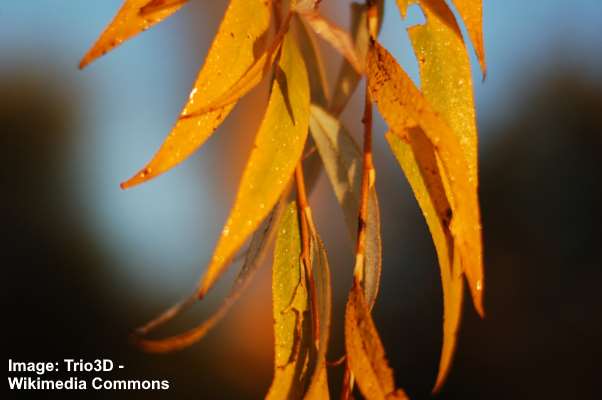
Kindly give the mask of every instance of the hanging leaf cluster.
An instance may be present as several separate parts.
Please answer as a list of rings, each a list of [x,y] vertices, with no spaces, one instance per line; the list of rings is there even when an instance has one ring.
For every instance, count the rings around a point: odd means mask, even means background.
[[[340,364],[345,367],[342,398],[351,398],[355,386],[366,399],[407,399],[403,390],[397,387],[371,312],[377,297],[382,266],[381,225],[372,150],[372,112],[374,104],[389,127],[386,139],[412,189],[430,230],[440,267],[444,302],[443,341],[438,375],[434,387],[435,392],[443,385],[452,361],[461,316],[465,277],[476,311],[483,316],[482,298],[484,286],[480,216],[478,189],[477,134],[468,48],[451,6],[456,8],[476,53],[484,78],[486,70],[482,33],[482,1],[478,0],[396,0],[403,19],[410,5],[416,4],[425,15],[425,23],[407,29],[419,67],[420,87],[416,86],[391,54],[377,40],[383,14],[383,0],[351,4],[352,21],[348,32],[320,15],[320,0],[231,0],[186,104],[164,142],[146,166],[121,185],[126,189],[155,178],[189,157],[212,135],[241,98],[266,79],[270,82],[269,98],[231,210],[206,271],[194,293],[136,331],[133,337],[137,345],[150,352],[167,352],[182,349],[201,339],[226,314],[253,277],[274,242],[272,270],[273,313],[275,346],[274,377],[266,397],[274,399],[329,397],[328,369]],[[345,310],[344,338],[346,353],[340,362],[327,361],[331,318],[331,279],[327,255],[313,220],[308,196],[320,171],[325,171],[344,216],[350,238],[355,244],[354,278]],[[100,56],[181,9],[187,0],[125,0],[117,15],[80,63],[81,69]],[[148,338],[149,333],[207,294],[241,251],[245,258],[230,293],[219,308],[207,319],[185,333],[161,339]],[[364,128],[361,148],[338,118],[361,80],[366,79],[364,116],[358,125]],[[315,37],[321,38],[344,57],[332,92],[325,77],[322,57]]]

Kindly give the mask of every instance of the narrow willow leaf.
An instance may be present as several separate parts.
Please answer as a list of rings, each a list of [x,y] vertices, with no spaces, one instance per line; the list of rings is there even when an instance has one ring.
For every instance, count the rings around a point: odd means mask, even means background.
[[[440,389],[449,371],[455,350],[458,330],[461,317],[463,296],[463,282],[458,254],[454,250],[453,238],[449,229],[451,210],[443,183],[434,148],[430,142],[419,128],[412,128],[407,131],[405,136],[401,138],[390,132],[386,134],[386,138],[408,181],[425,218],[434,243],[440,267],[443,292],[444,315],[443,332],[443,340],[440,360],[439,371],[434,390]]]
[[[395,399],[408,399],[402,389],[396,389],[393,372],[388,364],[382,343],[370,314],[369,308],[359,282],[354,279],[354,284],[350,293],[345,312],[345,343],[348,365],[355,378],[362,395],[368,400]]]
[[[202,297],[223,272],[228,262],[264,218],[279,198],[293,173],[296,165],[301,158],[308,132],[309,118],[309,84],[304,62],[292,36],[287,34],[284,40],[266,112],[256,137],[254,146],[243,174],[235,202],[217,245],[205,276],[201,283],[199,295]]]
[[[317,357],[316,364],[305,399],[325,399],[329,398],[327,375],[326,360],[330,331],[332,307],[332,292],[329,263],[325,247],[317,232],[312,220],[310,218],[310,241],[312,270],[315,284],[315,299],[309,299],[317,305],[313,309],[317,310],[318,329],[319,339],[317,343]]]
[[[351,239],[355,243],[357,239],[357,223],[359,208],[361,177],[361,152],[357,144],[349,133],[336,118],[317,106],[311,105],[310,130],[324,164],[325,169],[338,201],[344,213],[345,219]],[[368,217],[364,263],[364,284],[365,296],[371,309],[377,297],[382,267],[382,253],[380,213],[376,191],[373,186],[368,199]]]
[[[468,171],[468,164],[458,137],[435,111],[414,85],[412,81],[387,51],[376,42],[368,54],[367,76],[370,94],[376,103],[381,114],[393,132],[402,137],[407,129],[419,126],[431,142],[443,166],[445,176],[450,188],[453,202],[452,207],[453,213],[450,229],[460,252],[462,268],[466,275],[477,311],[483,316],[482,301],[483,278],[481,228],[478,198],[474,183],[470,181],[470,175]]]
[[[343,110],[357,86],[362,75],[357,72],[350,63],[344,60],[339,71],[331,104],[329,110],[333,115],[338,116]],[[362,65],[365,69],[365,61],[369,49],[370,39],[370,34],[368,24],[368,7],[362,3],[351,3],[351,36],[354,42],[355,51]],[[378,21],[377,30],[380,31],[384,9],[384,0],[375,0],[378,13]]]
[[[174,1],[164,1],[163,7],[153,8],[151,3],[158,3],[158,0],[125,0],[123,4],[111,23],[105,29],[92,47],[85,55],[79,63],[79,68],[83,68],[93,61],[97,58],[105,54],[127,40],[141,32],[146,30],[176,12],[185,4],[186,0]],[[142,10],[147,6],[151,6],[151,9],[143,13]]]
[[[313,371],[309,371],[309,367],[316,362],[316,355],[311,336],[312,329],[311,324],[309,291],[304,267],[300,256],[302,247],[298,213],[296,202],[292,202],[286,207],[277,234],[272,271],[272,285],[275,351],[275,364],[274,377],[266,399],[299,399],[303,397]]]
[[[483,17],[482,4],[482,0],[452,0],[463,20],[474,47],[477,56],[479,61],[483,77],[485,78],[487,71],[483,38],[482,21]]]
[[[296,18],[296,25],[299,39],[298,42],[307,68],[310,84],[311,101],[321,106],[326,107],[329,102],[330,96],[324,63],[316,39],[307,27],[302,18]]]
[[[460,29],[452,12],[443,0],[419,0],[403,1],[399,0],[400,10],[404,17],[408,3],[420,3],[426,19],[426,24],[410,27],[409,34],[419,65],[422,91],[425,97],[458,137],[468,164],[469,179],[474,185],[475,193],[478,185],[477,136],[470,62]],[[444,295],[444,338],[439,371],[434,390],[440,389],[447,375],[453,355],[461,308],[461,298],[455,299],[449,296],[462,296],[462,284],[460,275],[452,275],[452,282],[444,276],[450,267],[444,264],[440,255]],[[438,175],[437,182],[429,182],[431,195],[440,194],[442,198],[445,194],[443,179]],[[439,171],[434,155],[434,150],[428,149],[433,155],[426,158],[430,163],[422,168],[428,171]],[[416,142],[422,142],[423,134],[418,130],[418,134],[406,135],[416,153]],[[430,228],[436,247],[444,247],[439,236]],[[425,215],[430,215],[429,227],[435,223],[435,215],[421,206]],[[409,169],[408,163],[413,164],[408,154],[404,171]],[[403,144],[398,142],[398,146],[392,146],[393,150],[403,148]],[[439,216],[444,216],[444,206],[438,210]],[[446,230],[448,222],[445,218],[442,222]],[[418,160],[426,164],[425,157]],[[395,153],[403,167],[399,154]],[[395,140],[391,134],[390,144]],[[413,183],[414,193],[418,191]],[[443,248],[437,252],[445,253]],[[421,148],[429,148],[426,144]],[[436,185],[438,190],[432,189]]]
[[[344,60],[337,77],[334,93],[330,107],[331,112],[336,116],[341,113],[358,84],[361,76],[353,67],[350,63]],[[365,4],[355,3],[351,3],[351,36],[354,41],[355,52],[363,64],[369,49],[370,37],[367,21],[367,8]]]
[[[142,337],[174,317],[174,313],[168,312],[165,318],[155,319],[159,323],[146,324],[142,329],[138,329],[133,338],[135,344],[147,352],[161,353],[179,350],[189,346],[203,338],[216,324],[220,322],[248,286],[265,258],[266,253],[269,246],[276,235],[276,229],[279,225],[286,203],[281,200],[266,221],[263,228],[256,231],[247,250],[244,263],[240,270],[228,295],[216,311],[208,318],[194,328],[181,334],[162,339],[146,339]],[[195,290],[194,299],[199,300]]]
[[[349,35],[344,30],[327,20],[318,13],[314,11],[315,12],[306,12],[302,14],[303,18],[316,33],[338,51],[349,63],[356,71],[360,75],[363,70],[363,65],[355,51],[354,45]]]
[[[181,115],[185,116],[193,114],[221,96],[244,75],[257,59],[256,52],[263,42],[268,31],[271,14],[271,2],[267,0],[232,0],[222,21],[219,29]],[[235,104],[230,104],[220,109],[188,118],[179,118],[174,127],[153,159],[138,173],[122,184],[122,188],[127,188],[149,180],[167,171],[187,158],[205,142],[231,111]]]

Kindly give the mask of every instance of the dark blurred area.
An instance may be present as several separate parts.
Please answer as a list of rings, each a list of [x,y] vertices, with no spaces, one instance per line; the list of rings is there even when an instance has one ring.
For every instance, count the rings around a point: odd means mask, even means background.
[[[597,398],[598,363],[602,337],[602,300],[598,288],[602,279],[600,233],[602,121],[602,75],[582,76],[579,64],[557,68],[559,64],[549,60],[550,70],[540,70],[530,84],[514,88],[522,100],[500,105],[511,118],[480,121],[482,142],[480,155],[481,191],[486,263],[486,319],[480,320],[467,300],[457,354],[449,379],[438,399],[470,399]],[[179,353],[153,356],[140,351],[127,342],[130,330],[158,312],[152,291],[146,300],[113,275],[105,244],[82,211],[81,198],[75,197],[73,163],[68,163],[82,138],[80,91],[58,76],[49,77],[24,64],[20,68],[0,69],[0,124],[3,155],[0,187],[2,260],[6,290],[2,293],[5,312],[3,336],[8,358],[23,361],[111,358],[126,369],[102,376],[108,379],[170,379],[172,388],[164,392],[127,391],[121,392],[9,392],[7,398],[40,398],[72,396],[78,398],[262,398],[272,378],[270,285],[267,267],[222,323],[200,343]],[[433,247],[425,222],[394,159],[378,136],[376,161],[383,219],[384,269],[382,292],[373,313],[399,384],[414,398],[429,398],[436,371],[441,343],[442,302],[438,268]],[[338,358],[342,351],[342,311],[350,283],[352,261],[349,243],[341,244],[342,214],[319,202],[334,200],[323,177],[313,201],[318,225],[330,250],[336,297],[330,359]],[[210,301],[175,323],[172,333],[193,325],[216,305]],[[248,146],[239,146],[223,157],[242,167]],[[338,398],[341,368],[332,369],[333,397]],[[226,153],[229,139],[223,135],[214,149]],[[220,162],[223,156],[205,152],[205,156]],[[221,170],[233,188],[237,180]]]

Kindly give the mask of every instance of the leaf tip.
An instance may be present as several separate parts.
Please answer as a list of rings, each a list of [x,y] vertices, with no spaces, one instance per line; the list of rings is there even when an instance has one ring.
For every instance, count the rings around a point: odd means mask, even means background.
[[[151,179],[157,175],[156,173],[153,173],[150,167],[146,167],[127,180],[121,183],[120,184],[120,188],[124,190],[131,188],[147,181]]]
[[[471,291],[473,302],[474,307],[476,311],[481,318],[485,318],[485,312],[483,302],[484,283],[483,279],[478,279],[473,286],[471,282],[469,285]]]

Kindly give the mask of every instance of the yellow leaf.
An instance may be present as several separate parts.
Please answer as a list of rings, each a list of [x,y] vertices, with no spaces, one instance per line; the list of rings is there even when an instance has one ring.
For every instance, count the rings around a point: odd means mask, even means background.
[[[371,316],[369,309],[359,282],[355,279],[347,302],[345,316],[345,343],[348,365],[356,380],[362,394],[367,400],[396,399],[408,399],[402,389],[396,389],[394,379],[393,372],[388,364],[383,346]]]
[[[482,22],[482,0],[452,0],[463,20],[474,47],[477,56],[479,61],[483,77],[485,77],[487,72],[483,39]]]
[[[291,202],[286,209],[278,229],[278,235],[274,252],[273,277],[272,285],[275,338],[275,365],[274,378],[267,397],[271,399],[325,399],[329,398],[327,381],[326,358],[330,329],[331,307],[331,295],[330,274],[326,252],[312,222],[309,223],[310,254],[308,267],[304,266],[301,255],[302,244],[299,214],[296,202]],[[316,330],[318,337],[311,336]],[[312,273],[312,277],[307,276],[308,271]]]
[[[311,262],[311,267],[315,288],[315,298],[310,298],[311,302],[317,305],[311,309],[316,311],[318,315],[315,317],[318,322],[318,328],[317,355],[316,366],[311,378],[310,385],[304,399],[326,399],[329,397],[327,377],[326,359],[330,334],[332,301],[330,270],[325,247],[315,228],[313,221],[310,216],[309,223]]]
[[[451,207],[448,201],[433,146],[424,135],[420,128],[410,128],[402,139],[391,132],[386,134],[386,138],[406,177],[411,187],[428,225],[435,247],[440,267],[442,283],[444,310],[443,339],[438,376],[435,385],[435,391],[441,387],[449,370],[455,349],[458,329],[461,317],[463,294],[463,283],[458,255],[454,250],[454,243],[449,227]]]
[[[418,61],[421,80],[421,91],[435,110],[458,136],[468,163],[471,182],[476,186],[478,182],[477,141],[477,133],[470,62],[462,36],[453,14],[443,0],[419,0],[426,18],[426,24],[414,26],[409,29],[410,38]]]
[[[433,108],[446,122],[458,137],[468,164],[469,181],[473,184],[476,193],[478,184],[477,137],[470,62],[462,36],[454,15],[443,0],[415,0],[407,1],[397,0],[401,13],[405,18],[407,3],[420,3],[426,19],[426,24],[410,27],[409,34],[419,65],[422,92]],[[439,372],[435,385],[434,392],[441,388],[449,369],[455,346],[455,338],[460,318],[461,296],[458,300],[449,295],[462,296],[462,283],[459,275],[448,276],[449,266],[439,253],[446,254],[446,249],[439,233],[430,227],[436,223],[436,215],[422,205],[425,201],[415,194],[426,217],[437,249],[442,275],[444,295],[444,337]],[[421,148],[423,153],[435,153],[424,141],[422,132],[418,129],[405,136],[412,144],[411,149],[401,141],[390,134],[390,143],[397,143],[393,148],[407,176],[411,166],[417,159],[423,170],[438,172],[436,182],[426,181],[431,196],[439,196],[447,202],[444,189],[446,185],[439,173],[438,167],[434,156],[420,156],[416,153],[416,160],[412,159],[411,150],[415,152]],[[400,157],[401,149],[405,149],[405,169]],[[441,224],[447,233],[447,221],[443,219]],[[415,184],[411,184],[415,193],[419,192]],[[439,217],[444,216],[441,212],[443,208],[439,207]],[[415,142],[424,144],[418,147]],[[454,271],[458,270],[454,264]],[[454,324],[450,326],[450,319]],[[413,178],[408,177],[411,183]]]
[[[254,146],[246,166],[235,202],[217,245],[205,276],[200,286],[200,294],[201,298],[220,276],[230,259],[257,227],[277,201],[293,173],[296,165],[301,158],[308,132],[309,116],[309,81],[303,60],[292,36],[288,33],[284,40],[266,112],[256,137]]]
[[[182,7],[187,0],[172,1],[164,0],[165,4],[161,7],[150,8],[145,12],[141,11],[148,6],[158,5],[158,0],[125,0],[122,6],[113,20],[82,59],[79,64],[79,68],[83,68],[97,58],[105,54],[127,40],[139,33],[146,30],[174,13]]]
[[[299,219],[296,202],[291,202],[286,208],[277,233],[272,271],[272,289],[275,347],[275,364],[273,381],[266,399],[297,399],[302,398],[309,381],[312,371],[308,371],[312,359],[316,357],[311,338],[311,325],[309,297],[307,281],[303,264],[301,260],[301,241]]]
[[[251,66],[255,64],[257,47],[263,42],[268,31],[271,13],[271,2],[266,0],[232,0],[227,10],[188,100],[182,112],[182,116],[190,115],[205,107],[221,96],[245,74]],[[232,110],[234,102],[220,109],[188,118],[179,118],[174,127],[159,150],[147,166],[127,181],[121,184],[124,189],[149,180],[170,169],[187,158],[204,143]]]
[[[199,109],[189,114],[183,114],[180,118],[190,118],[220,109],[237,101],[258,85],[269,72],[279,50],[283,39],[288,30],[291,13],[281,28],[265,51],[261,54],[250,68],[230,87],[219,96]]]
[[[467,277],[477,311],[483,315],[482,303],[483,277],[480,213],[476,185],[471,179],[465,154],[457,136],[416,88],[411,80],[387,51],[376,42],[369,52],[367,67],[369,93],[376,103],[382,116],[395,134],[403,136],[407,129],[419,126],[431,142],[442,165],[445,178],[450,187],[453,213],[450,228],[461,257],[462,268]]]

